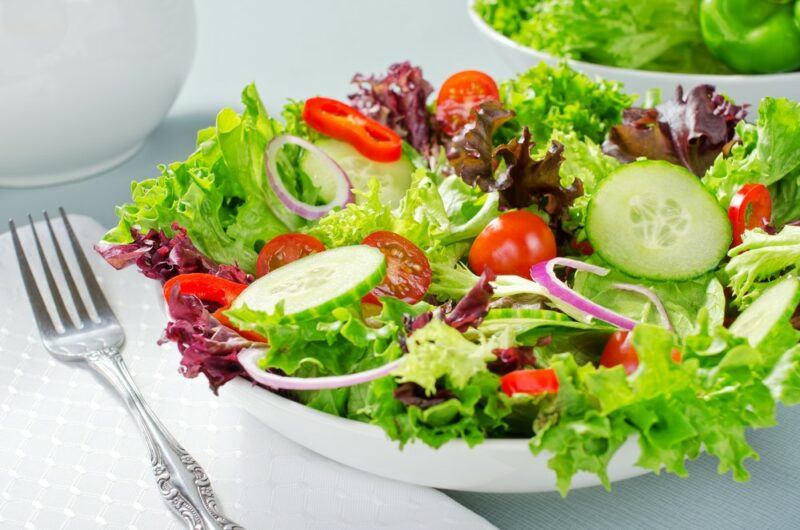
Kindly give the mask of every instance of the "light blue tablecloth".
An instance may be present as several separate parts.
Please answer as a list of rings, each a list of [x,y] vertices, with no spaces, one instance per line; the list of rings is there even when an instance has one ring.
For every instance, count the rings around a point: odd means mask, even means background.
[[[33,190],[0,190],[0,218],[21,218],[27,213],[63,205],[68,211],[87,214],[110,226],[114,223],[113,205],[127,200],[131,178],[155,175],[155,164],[184,158],[193,148],[195,131],[211,123],[220,105],[237,105],[238,93],[246,82],[256,79],[269,108],[276,109],[285,98],[323,94],[341,98],[349,91],[348,80],[354,72],[382,71],[390,62],[407,58],[422,65],[431,81],[437,84],[451,72],[466,68],[481,68],[501,78],[511,74],[474,31],[466,17],[464,0],[347,1],[263,2],[202,2],[198,7],[199,38],[197,59],[185,88],[168,119],[152,134],[141,151],[127,162],[105,174],[73,184]],[[574,491],[564,500],[556,494],[498,495],[451,493],[454,498],[501,528],[617,528],[621,527],[696,528],[800,528],[800,408],[780,411],[780,427],[751,433],[750,439],[763,460],[749,464],[754,478],[747,484],[737,484],[728,477],[717,476],[713,459],[703,457],[689,466],[690,478],[647,476],[615,484],[611,494],[597,488]]]

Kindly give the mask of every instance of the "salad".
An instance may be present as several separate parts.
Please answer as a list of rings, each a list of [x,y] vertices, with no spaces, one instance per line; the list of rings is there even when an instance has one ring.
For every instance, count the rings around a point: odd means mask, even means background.
[[[628,0],[475,0],[474,11],[498,32],[523,45],[561,57],[618,67],[669,72],[720,74],[762,74],[800,70],[800,2],[793,0],[664,0],[656,2]]]
[[[616,83],[591,79],[564,66],[538,66],[500,84],[479,70],[457,72],[435,91],[418,67],[404,62],[379,75],[356,75],[347,102],[320,96],[286,103],[279,118],[269,116],[254,85],[243,89],[243,111],[221,110],[214,125],[198,132],[197,149],[185,160],[161,166],[159,177],[132,183],[132,202],[117,207],[119,223],[96,248],[116,269],[134,264],[148,277],[161,282],[170,317],[162,340],[177,343],[186,377],[206,376],[213,391],[238,376],[320,411],[379,426],[401,446],[415,439],[435,447],[460,438],[473,447],[488,438],[528,438],[533,455],[546,450],[564,495],[575,472],[594,472],[608,486],[607,465],[617,449],[631,436],[638,437],[642,468],[686,475],[685,462],[704,451],[719,458],[719,471],[747,480],[746,460],[758,457],[746,439],[747,429],[774,426],[777,404],[800,404],[800,282],[800,103],[769,97],[760,102],[757,124],[744,121],[749,106],[734,103],[707,85],[678,90],[674,98],[641,106]]]

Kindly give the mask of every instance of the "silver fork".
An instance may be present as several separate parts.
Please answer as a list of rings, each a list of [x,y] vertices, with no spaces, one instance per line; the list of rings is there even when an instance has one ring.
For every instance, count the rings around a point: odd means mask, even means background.
[[[42,290],[50,293],[57,318],[52,318],[28,262],[13,219],[9,223],[22,276],[44,347],[55,357],[63,361],[77,361],[94,369],[120,394],[141,429],[149,449],[152,468],[161,495],[173,511],[186,522],[190,529],[230,529],[243,528],[225,517],[218,507],[208,476],[192,456],[175,440],[148,406],[127,369],[120,352],[125,340],[124,332],[107,301],[92,271],[63,208],[58,208],[95,314],[90,316],[87,306],[75,282],[47,212],[44,216],[50,236],[72,303],[72,312],[77,318],[71,317],[64,294],[59,288],[30,215],[28,217],[43,270],[47,288]]]

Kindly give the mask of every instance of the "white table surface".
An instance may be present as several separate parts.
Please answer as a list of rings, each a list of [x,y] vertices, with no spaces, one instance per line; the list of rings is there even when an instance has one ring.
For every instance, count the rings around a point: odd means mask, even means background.
[[[324,0],[287,1],[198,0],[198,53],[187,83],[167,120],[158,128],[135,157],[107,174],[77,183],[38,190],[0,190],[0,217],[22,217],[25,213],[62,204],[70,211],[88,214],[109,226],[114,222],[112,205],[126,200],[130,178],[154,175],[154,164],[185,157],[193,145],[195,131],[209,124],[222,105],[238,106],[239,92],[246,83],[255,79],[269,109],[275,111],[287,97],[301,98],[319,93],[342,98],[350,89],[348,81],[355,72],[382,72],[390,62],[408,59],[423,66],[427,78],[436,86],[453,71],[477,67],[501,79],[512,73],[472,27],[465,13],[466,0]],[[750,438],[763,461],[749,465],[754,479],[745,485],[716,475],[714,460],[704,457],[689,465],[690,479],[649,476],[617,483],[610,494],[598,488],[572,492],[565,501],[556,494],[516,495],[490,495],[455,493],[450,495],[501,528],[608,528],[631,527],[687,528],[796,528],[800,519],[800,408],[779,411],[779,427],[753,433]]]

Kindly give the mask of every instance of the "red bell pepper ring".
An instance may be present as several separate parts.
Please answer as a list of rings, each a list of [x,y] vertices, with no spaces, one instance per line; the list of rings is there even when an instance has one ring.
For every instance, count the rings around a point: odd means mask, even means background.
[[[769,191],[763,184],[744,184],[733,197],[729,206],[728,213],[733,231],[733,247],[742,243],[742,236],[745,231],[757,228],[764,228],[771,222],[772,210],[772,203]]]
[[[316,131],[333,138],[347,142],[368,159],[379,162],[394,162],[401,158],[402,151],[402,140],[393,130],[378,122],[366,116],[357,110],[342,102],[333,99],[321,97],[315,97],[306,100],[302,115],[305,122]]]
[[[187,295],[193,295],[205,302],[213,303],[226,308],[232,303],[247,286],[206,273],[190,273],[176,276],[167,281],[164,285],[164,296],[168,303],[174,287],[178,286],[180,294]]]
[[[539,395],[549,393],[557,393],[559,388],[559,382],[554,369],[526,369],[524,370],[516,370],[505,375],[500,378],[501,386],[502,391],[510,396],[517,394]]]
[[[197,296],[201,301],[221,306],[211,315],[223,325],[232,329],[248,340],[259,342],[267,342],[264,337],[254,332],[240,330],[234,326],[224,314],[232,303],[247,286],[206,273],[191,273],[176,276],[167,281],[164,286],[164,296],[168,303],[172,292],[176,287],[180,294]]]

